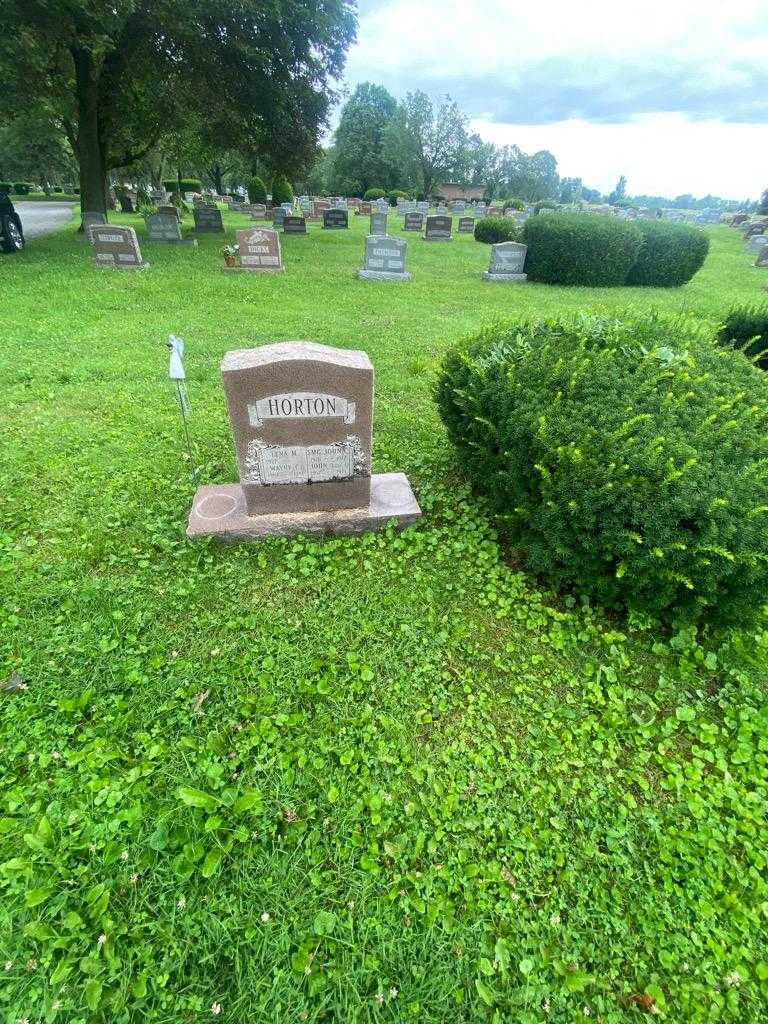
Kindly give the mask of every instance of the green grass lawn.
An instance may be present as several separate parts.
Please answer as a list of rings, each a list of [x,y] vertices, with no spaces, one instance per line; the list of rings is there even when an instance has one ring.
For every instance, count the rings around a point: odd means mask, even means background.
[[[485,284],[489,249],[467,236],[432,245],[408,234],[409,285],[356,281],[368,218],[351,218],[351,230],[281,237],[286,273],[273,276],[223,273],[222,237],[203,237],[197,250],[144,244],[151,269],[136,274],[92,270],[87,244],[68,228],[0,261],[0,418],[0,680],[16,670],[26,688],[0,694],[0,1021],[325,1022],[633,1022],[654,1013],[667,1022],[765,1022],[768,1002],[768,885],[764,818],[768,794],[767,631],[704,637],[609,617],[577,597],[549,594],[522,571],[458,476],[430,394],[446,346],[495,316],[637,309],[687,310],[717,323],[731,304],[760,300],[768,275],[751,267],[738,232],[711,228],[712,254],[695,280],[681,290],[581,289]],[[423,520],[406,532],[327,541],[275,540],[247,546],[190,545],[183,535],[193,492],[167,365],[166,337],[171,331],[186,339],[193,440],[202,484],[237,480],[218,365],[225,350],[296,338],[367,350],[376,368],[373,470],[407,472],[423,508]],[[227,241],[247,218],[226,213]],[[113,221],[133,224],[144,241],[141,218],[116,214]]]

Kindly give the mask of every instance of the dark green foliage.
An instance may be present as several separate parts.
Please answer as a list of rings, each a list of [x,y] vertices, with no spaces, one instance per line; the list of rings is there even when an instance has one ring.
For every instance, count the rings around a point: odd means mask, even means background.
[[[31,190],[31,186],[28,183],[17,182],[13,184],[13,190],[14,194],[21,195],[25,195],[29,194]]]
[[[177,178],[172,179],[167,179],[162,182],[163,187],[167,192],[172,193],[178,190],[179,186],[179,182]]]
[[[768,593],[768,381],[736,353],[714,347],[702,328],[682,319],[666,320],[654,315],[635,321],[583,317],[564,322],[527,320],[491,327],[446,355],[436,393],[439,409],[465,472],[489,500],[530,569],[547,577],[552,584],[592,595],[607,607],[636,609],[668,618],[741,623],[759,614]]]
[[[272,183],[272,203],[277,206],[283,203],[292,203],[294,199],[294,193],[291,185],[283,175],[276,175]]]
[[[508,209],[518,210],[520,211],[524,209],[525,204],[520,198],[511,198],[506,200],[503,204],[502,210],[506,213]]]
[[[247,181],[247,187],[249,202],[253,204],[266,204],[268,200],[266,185],[262,179],[258,176],[254,175]]]
[[[534,213],[537,214],[543,211],[549,210],[553,210],[557,208],[557,203],[553,200],[544,199],[539,201],[534,204]]]
[[[739,350],[751,359],[763,370],[768,370],[768,306],[738,307],[729,313],[717,336],[717,340],[721,345]]]
[[[496,244],[501,242],[518,240],[520,231],[512,218],[494,217],[486,217],[476,221],[474,232],[475,240],[489,244]]]
[[[0,194],[4,194],[7,195],[13,192],[13,183],[9,182],[4,182],[0,181]]]
[[[374,201],[380,198],[384,198],[386,195],[386,191],[382,188],[375,187],[367,189],[364,193],[363,198],[366,201]]]
[[[200,179],[193,179],[182,179],[177,183],[176,187],[179,188],[182,194],[190,192],[194,193],[198,193],[202,192],[202,183]]]
[[[672,223],[659,220],[637,220],[636,225],[643,237],[643,244],[627,278],[627,284],[632,285],[668,287],[680,286],[688,282],[702,266],[709,250],[709,238],[703,231],[689,225]]]
[[[398,198],[408,198],[408,193],[404,191],[398,190],[392,190],[387,193],[387,197],[389,201],[391,206],[396,206]]]
[[[523,241],[528,247],[526,271],[530,280],[551,284],[597,286],[610,286],[623,285],[642,245],[642,235],[634,224],[614,218],[595,215],[564,214],[550,215],[543,214],[526,220],[523,231]]]

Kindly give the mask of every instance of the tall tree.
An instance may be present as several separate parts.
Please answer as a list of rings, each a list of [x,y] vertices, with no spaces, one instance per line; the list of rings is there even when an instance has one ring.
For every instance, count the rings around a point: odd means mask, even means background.
[[[306,161],[326,118],[332,94],[330,80],[340,75],[346,48],[355,36],[355,17],[351,0],[271,0],[269,5],[257,0],[144,0],[4,0],[0,7],[0,76],[4,85],[0,100],[9,115],[22,117],[30,107],[48,104],[62,119],[79,163],[83,209],[106,210],[106,181],[110,168],[127,166],[147,155],[180,113],[193,113],[203,122],[211,110],[235,113],[251,124],[254,137],[276,150],[276,159],[285,165],[297,157],[292,148],[297,145]]]
[[[444,97],[436,109],[427,94],[418,90],[407,94],[405,102],[401,105],[399,115],[392,118],[387,128],[384,150],[389,160],[396,165],[399,158],[417,167],[422,192],[428,196],[443,182],[460,173],[466,164],[467,133],[466,119],[450,96]]]
[[[608,197],[608,202],[615,205],[626,198],[626,191],[627,179],[623,174],[619,179],[613,190]]]
[[[339,182],[338,189],[346,194],[359,193],[376,186],[386,188],[390,185],[391,169],[383,155],[384,129],[396,110],[396,101],[383,86],[365,82],[358,85],[350,98],[343,106],[335,136],[334,177]]]

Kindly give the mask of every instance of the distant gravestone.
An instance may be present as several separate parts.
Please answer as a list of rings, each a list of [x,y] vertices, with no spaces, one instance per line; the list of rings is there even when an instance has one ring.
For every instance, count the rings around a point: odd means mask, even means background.
[[[389,522],[405,527],[421,514],[406,477],[398,472],[371,476],[373,397],[373,368],[366,352],[336,349],[310,342],[284,342],[260,348],[227,352],[220,366],[241,483],[204,486],[197,489],[186,535],[246,539],[272,535],[312,535],[357,533],[381,528]]]
[[[424,215],[419,212],[410,212],[405,214],[404,223],[404,231],[421,231],[423,227],[423,223]]]
[[[283,206],[273,208],[272,213],[272,222],[275,228],[282,227],[287,214]]]
[[[312,204],[312,217],[321,218],[325,211],[330,209],[330,200],[326,199],[317,199]]]
[[[411,281],[411,274],[406,271],[405,266],[406,249],[407,243],[403,239],[381,235],[369,235],[365,242],[364,265],[357,273],[358,278],[367,280],[386,281]]]
[[[262,220],[266,219],[267,212],[267,208],[265,204],[243,204],[242,211],[250,216],[252,220]]]
[[[122,212],[127,213],[135,213],[134,203],[130,195],[126,194],[118,194],[117,198]]]
[[[470,217],[463,217],[463,216],[458,219],[457,233],[473,233],[474,231],[475,223],[474,218]]]
[[[283,230],[285,234],[290,233],[307,234],[306,220],[304,216],[286,216],[283,221]]]
[[[385,198],[380,198],[375,201],[375,206],[377,211],[380,212],[388,213],[389,209],[389,201]]]
[[[438,205],[436,209],[436,215],[441,216],[450,216],[450,213],[448,209],[445,205]]]
[[[328,209],[323,212],[323,229],[344,229],[348,228],[348,210]]]
[[[199,233],[224,233],[224,229],[221,212],[217,207],[203,204],[199,204],[194,207],[193,212],[195,230]]]
[[[386,212],[380,212],[376,211],[371,213],[370,217],[369,232],[370,235],[387,235],[387,224],[388,218]]]
[[[105,224],[93,224],[88,231],[94,265],[98,267],[125,270],[142,270],[149,266],[143,259],[135,231],[130,227]]]
[[[279,205],[285,211],[287,215],[291,215],[293,211],[293,204],[289,202],[286,202]]]
[[[174,207],[173,213],[159,211],[146,217],[145,221],[147,230],[148,240],[152,242],[160,242],[174,244],[185,244],[185,240],[182,238],[178,213]],[[191,239],[188,244],[197,244],[197,239]]]
[[[371,202],[367,201],[361,201],[358,207],[358,213],[361,215],[370,215],[371,211]]]
[[[434,215],[426,217],[426,225],[424,238],[428,241],[451,241],[452,220],[450,216],[440,215]]]
[[[225,267],[225,271],[276,272],[282,272],[283,266],[278,232],[269,228],[257,227],[237,230],[235,234],[240,257],[240,265],[235,267]]]
[[[768,237],[764,235],[751,235],[747,240],[745,248],[750,253],[759,253],[764,246],[768,244]]]
[[[451,204],[452,212],[455,214],[460,215],[464,213],[466,208],[466,203],[461,200],[456,200]]]
[[[754,265],[760,268],[768,268],[768,244],[765,244],[758,253]]]
[[[485,202],[475,204],[475,218],[481,218],[486,216],[487,208]]]
[[[416,205],[416,210],[426,216],[429,211],[429,203],[426,201],[419,201]]]
[[[484,280],[502,282],[520,283],[527,281],[527,275],[523,272],[527,250],[527,245],[511,241],[491,245],[490,263],[489,270],[483,273]]]
[[[162,205],[158,207],[157,213],[167,216],[175,216],[180,222],[181,216],[179,210],[175,205]]]

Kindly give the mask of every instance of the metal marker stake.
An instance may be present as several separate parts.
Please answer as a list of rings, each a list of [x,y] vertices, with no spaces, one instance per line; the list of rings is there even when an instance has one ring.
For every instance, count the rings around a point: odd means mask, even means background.
[[[176,385],[176,395],[181,415],[184,435],[188,453],[190,470],[193,483],[196,482],[196,470],[188,427],[187,417],[190,411],[190,407],[186,384],[186,375],[182,360],[184,352],[184,343],[182,339],[174,335],[170,335],[167,345],[170,352],[169,375]]]

